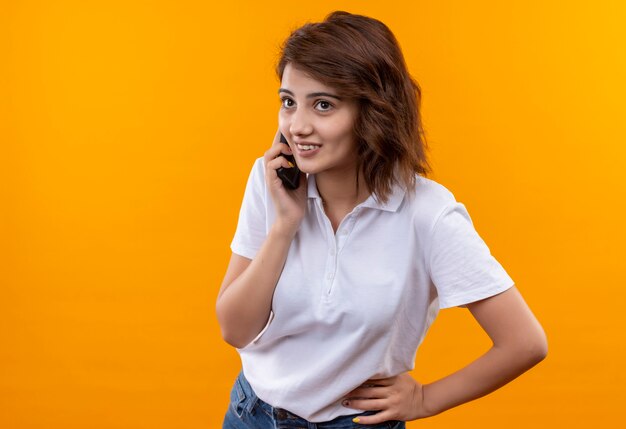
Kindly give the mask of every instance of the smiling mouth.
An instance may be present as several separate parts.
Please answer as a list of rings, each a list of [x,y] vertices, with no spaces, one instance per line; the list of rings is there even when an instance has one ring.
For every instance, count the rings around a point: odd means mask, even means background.
[[[321,146],[319,145],[308,145],[296,144],[299,150],[303,151],[307,151],[319,148]]]

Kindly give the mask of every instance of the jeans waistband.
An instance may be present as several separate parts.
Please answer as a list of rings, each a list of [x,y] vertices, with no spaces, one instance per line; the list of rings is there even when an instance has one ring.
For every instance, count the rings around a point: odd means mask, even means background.
[[[236,381],[235,385],[239,402],[239,406],[241,410],[253,415],[260,411],[276,423],[276,427],[297,427],[338,429],[342,428],[355,427],[351,420],[358,415],[370,415],[376,413],[375,411],[367,411],[352,415],[341,416],[327,422],[313,423],[285,409],[274,407],[258,398],[242,371],[241,371]],[[405,428],[404,423],[398,421],[390,422],[369,426],[373,429],[380,428]]]

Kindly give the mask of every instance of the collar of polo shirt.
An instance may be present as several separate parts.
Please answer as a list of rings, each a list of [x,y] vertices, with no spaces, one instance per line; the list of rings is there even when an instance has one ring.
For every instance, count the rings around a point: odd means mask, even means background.
[[[396,212],[400,206],[405,196],[406,192],[405,188],[399,185],[397,180],[392,186],[392,191],[388,198],[388,202],[384,203],[379,201],[371,195],[362,203],[358,206],[392,212]],[[311,174],[307,176],[307,194],[308,198],[318,199],[321,201],[322,199],[316,186],[315,175]]]

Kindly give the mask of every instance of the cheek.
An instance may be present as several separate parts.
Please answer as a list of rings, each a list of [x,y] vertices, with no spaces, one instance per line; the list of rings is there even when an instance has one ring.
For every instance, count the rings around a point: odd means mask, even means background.
[[[343,114],[336,116],[334,123],[334,127],[337,131],[337,134],[344,136],[352,134],[355,122],[355,118],[354,114],[350,111],[346,110],[347,111],[340,112]]]
[[[333,142],[342,143],[348,140],[352,139],[352,124],[340,118],[329,121],[324,123],[318,127],[320,134],[324,136],[326,140],[333,141]]]
[[[279,130],[283,135],[287,136],[289,131],[289,124],[282,112],[279,112],[278,117],[278,126]]]
[[[336,126],[332,131],[333,133],[333,139],[339,146],[342,151],[349,152],[353,149],[354,143],[354,135],[352,125],[344,123],[338,124]]]

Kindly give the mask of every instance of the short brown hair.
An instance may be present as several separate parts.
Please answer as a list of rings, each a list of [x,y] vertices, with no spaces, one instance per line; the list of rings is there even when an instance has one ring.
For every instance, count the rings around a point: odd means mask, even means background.
[[[415,173],[425,175],[431,171],[426,154],[427,146],[424,136],[419,108],[421,95],[419,86],[408,72],[402,52],[396,38],[386,25],[376,19],[335,10],[323,22],[306,24],[292,32],[283,44],[276,71],[280,80],[287,64],[291,64],[323,83],[334,88],[343,96],[355,99],[359,107],[359,112],[354,128],[358,151],[358,168],[362,169],[368,190],[383,202],[387,200],[394,182],[399,181],[407,187],[415,186]]]

